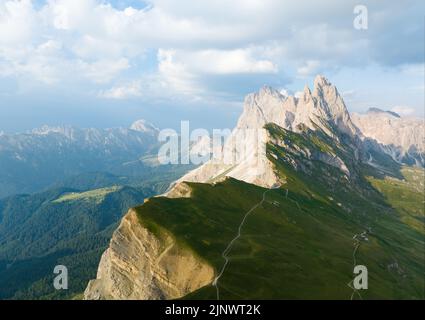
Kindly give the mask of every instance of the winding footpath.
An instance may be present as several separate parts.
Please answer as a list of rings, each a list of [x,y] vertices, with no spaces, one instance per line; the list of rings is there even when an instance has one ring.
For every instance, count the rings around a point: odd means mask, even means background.
[[[217,294],[217,300],[220,300],[220,295],[218,282],[224,273],[230,261],[229,258],[229,254],[231,251],[234,244],[241,236],[241,232],[244,224],[245,224],[246,220],[250,214],[263,204],[266,198],[266,194],[271,190],[280,188],[279,184],[272,187],[272,188],[265,191],[262,196],[262,200],[251,208],[244,216],[238,228],[238,231],[236,235],[229,243],[224,251],[223,250],[222,256],[225,262],[219,274],[217,275],[212,284],[216,288]]]
[[[352,256],[353,258],[353,270],[357,264],[356,258],[356,254],[360,246],[361,242],[358,238],[361,234],[356,234],[353,236],[353,240],[355,240],[354,249]],[[350,300],[353,300],[355,294],[357,294],[362,301],[363,299],[359,291],[355,288],[354,289],[353,283],[354,279],[347,284],[347,286],[353,290],[352,294],[351,295]]]
[[[269,189],[264,192],[262,196],[262,200],[258,203],[253,206],[249,211],[247,211],[239,225],[238,230],[236,235],[229,243],[221,255],[225,261],[223,266],[219,274],[215,278],[212,284],[216,289],[217,296],[217,300],[220,300],[219,280],[223,275],[230,262],[229,255],[235,243],[241,236],[242,229],[249,215],[262,205],[266,199],[266,196],[269,191],[280,188],[280,186],[276,185]],[[357,238],[365,232],[358,234],[353,235],[354,245],[354,249],[352,254],[353,260],[353,269],[357,264],[356,255],[361,243],[361,241]],[[353,300],[355,294],[359,295],[359,298],[363,300],[362,296],[358,290],[352,286],[354,279],[347,283],[347,286],[354,291],[351,294],[350,300]],[[299,210],[302,211],[297,201],[288,198],[288,191],[286,188],[286,198],[296,203]]]

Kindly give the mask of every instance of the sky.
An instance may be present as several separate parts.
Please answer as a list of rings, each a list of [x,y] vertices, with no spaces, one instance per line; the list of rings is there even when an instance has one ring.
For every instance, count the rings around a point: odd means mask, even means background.
[[[425,1],[361,1],[367,11],[367,28],[355,28],[354,22],[359,13],[355,9],[359,2],[350,0],[287,1],[283,0],[173,0],[0,0],[0,131],[18,132],[41,126],[66,124],[87,127],[125,126],[142,117],[161,128],[177,128],[181,120],[190,120],[193,128],[232,128],[241,112],[245,95],[267,85],[293,93],[302,90],[306,83],[311,87],[315,75],[322,74],[338,87],[350,112],[365,112],[370,106],[395,111],[405,116],[424,116],[424,55]]]

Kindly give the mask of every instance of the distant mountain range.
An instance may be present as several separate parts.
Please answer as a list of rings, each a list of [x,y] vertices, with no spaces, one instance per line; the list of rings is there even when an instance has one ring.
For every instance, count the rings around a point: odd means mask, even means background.
[[[266,87],[246,98],[243,112],[235,129],[224,145],[223,151],[240,157],[242,149],[247,150],[235,163],[213,160],[188,173],[176,182],[171,190],[164,195],[150,198],[142,205],[130,209],[113,235],[108,248],[102,255],[96,278],[90,281],[85,291],[85,299],[384,299],[424,299],[425,286],[423,275],[425,265],[423,250],[425,244],[424,173],[422,161],[423,136],[410,133],[409,121],[388,113],[391,120],[388,128],[395,128],[406,140],[384,132],[379,121],[375,121],[376,111],[364,116],[351,117],[336,87],[319,75],[315,80],[313,92],[307,86],[300,97],[284,96],[274,89]],[[353,287],[353,267],[359,263],[368,267],[369,290],[359,290]],[[364,123],[375,125],[375,129],[361,131]],[[393,152],[395,147],[406,151],[406,157]],[[247,130],[261,133],[252,136],[244,134]],[[264,143],[266,148],[256,148],[259,142]]]
[[[0,135],[0,202],[0,299],[70,299],[83,292],[88,280],[95,276],[98,261],[121,217],[130,207],[143,203],[145,198],[164,192],[171,183],[189,170],[191,166],[165,165],[158,166],[156,158],[159,145],[157,139],[159,130],[144,120],[138,120],[130,128],[96,129],[81,129],[73,127],[43,127],[24,134]],[[70,289],[63,291],[53,290],[53,268],[60,264],[67,265],[70,273]]]
[[[68,126],[56,127],[45,126],[27,133],[17,134],[0,134],[0,198],[17,193],[30,193],[40,191],[73,176],[93,172],[102,172],[122,176],[139,177],[149,172],[151,166],[144,163],[143,159],[152,156],[156,156],[158,146],[157,135],[159,130],[144,120],[139,120],[129,128],[93,129],[95,128],[83,129]]]
[[[425,124],[424,119],[402,117],[396,113],[389,111],[384,111],[377,108],[370,108],[366,114],[359,114],[353,113],[351,116],[353,122],[360,130],[364,136],[374,140],[380,144],[379,148],[384,152],[390,155],[393,159],[399,163],[421,167],[425,167]]]

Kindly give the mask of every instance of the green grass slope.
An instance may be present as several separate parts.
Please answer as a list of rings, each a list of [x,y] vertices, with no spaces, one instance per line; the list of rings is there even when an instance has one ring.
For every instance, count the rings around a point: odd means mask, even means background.
[[[229,254],[230,261],[218,283],[220,299],[349,299],[353,296],[357,299],[424,299],[424,235],[424,197],[423,180],[416,178],[423,174],[423,170],[406,168],[395,174],[405,179],[383,178],[370,167],[356,166],[350,147],[334,144],[323,135],[300,134],[290,133],[278,127],[268,128],[272,136],[280,141],[286,140],[286,149],[272,143],[268,145],[268,154],[277,172],[285,183],[281,188],[267,192],[264,202],[249,215],[242,229],[241,237],[235,242]],[[245,214],[262,199],[265,189],[232,179],[212,185],[208,184],[188,183],[192,190],[192,197],[172,199],[161,197],[151,199],[137,209],[141,223],[159,235],[165,229],[173,234],[177,240],[213,266],[218,274],[225,261],[222,256],[223,251],[234,237]],[[333,152],[350,164],[350,177],[333,166],[306,156],[287,146],[291,144],[311,149],[315,152]],[[353,295],[353,291],[348,285],[353,278],[353,261],[368,267],[369,289]],[[209,285],[184,298],[191,299],[215,299],[217,295],[216,287]],[[357,241],[352,237],[364,232],[365,237],[361,237],[356,251]],[[290,159],[298,165],[295,169]]]

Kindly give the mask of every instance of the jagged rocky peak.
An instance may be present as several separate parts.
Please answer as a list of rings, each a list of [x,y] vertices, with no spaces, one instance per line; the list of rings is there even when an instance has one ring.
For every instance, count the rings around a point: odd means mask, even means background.
[[[343,100],[336,87],[329,82],[325,77],[318,75],[314,81],[314,89],[313,96],[317,99],[317,103],[319,107],[323,112],[326,116],[328,121],[332,121],[337,126],[339,130],[351,136],[359,135],[358,129],[354,125],[351,120],[350,115]]]
[[[322,75],[317,75],[314,80],[314,87],[318,89],[319,88],[325,87],[328,86],[332,86],[330,82],[329,82],[327,78]]]
[[[269,86],[265,85],[257,92],[253,93],[247,95],[245,99],[245,106],[249,106],[256,105],[261,109],[266,110],[268,109],[276,103],[282,103],[287,97],[277,90]]]
[[[306,84],[303,92],[298,98],[290,95],[284,95],[277,90],[267,86],[260,89],[259,92],[248,95],[245,100],[244,111],[238,123],[238,128],[257,128],[262,126],[267,123],[275,123],[284,128],[295,131],[297,130],[298,125],[303,124],[313,130],[318,126],[327,131],[329,130],[322,124],[325,122],[332,122],[340,131],[352,136],[358,135],[358,131],[351,121],[350,116],[345,104],[336,87],[329,82],[324,76],[319,75],[314,80],[314,89],[312,92]]]
[[[284,97],[283,94],[279,91],[270,86],[266,85],[264,85],[259,91],[258,95],[261,96],[273,96],[279,98]]]
[[[233,159],[237,157],[238,161],[229,163],[209,162],[185,175],[177,183],[185,181],[201,182],[216,181],[226,176],[262,186],[268,187],[281,182],[268,158],[264,147],[270,139],[264,127],[267,123],[273,123],[288,130],[296,132],[302,131],[306,127],[316,131],[318,126],[331,137],[339,139],[339,130],[354,136],[357,129],[352,123],[343,101],[335,87],[324,77],[318,76],[315,80],[315,87],[313,92],[306,86],[302,95],[298,98],[292,96],[284,95],[279,91],[268,86],[262,87],[258,92],[249,94],[245,99],[243,112],[239,119],[237,126],[225,143],[223,153],[229,155],[226,159]],[[343,171],[345,165],[338,165]]]
[[[153,134],[157,134],[159,131],[160,130],[151,123],[143,119],[141,119],[136,121],[130,126],[131,131],[132,130],[147,133]]]
[[[328,103],[339,103],[338,99],[342,99],[337,89],[328,79],[321,75],[317,75],[314,80],[314,86],[313,95],[319,100],[323,100]],[[340,110],[348,112],[342,100],[343,108]],[[330,104],[329,107],[333,107]],[[335,111],[330,109],[329,111]]]
[[[305,84],[303,92],[303,96],[302,96],[304,101],[309,101],[307,100],[311,99],[312,94],[310,89],[307,84],[306,86]]]
[[[249,94],[245,99],[243,113],[239,119],[237,127],[242,129],[251,128],[261,128],[267,123],[272,121],[272,119],[277,119],[283,116],[282,109],[282,105],[286,99],[278,90],[268,86],[263,86],[258,92]]]

